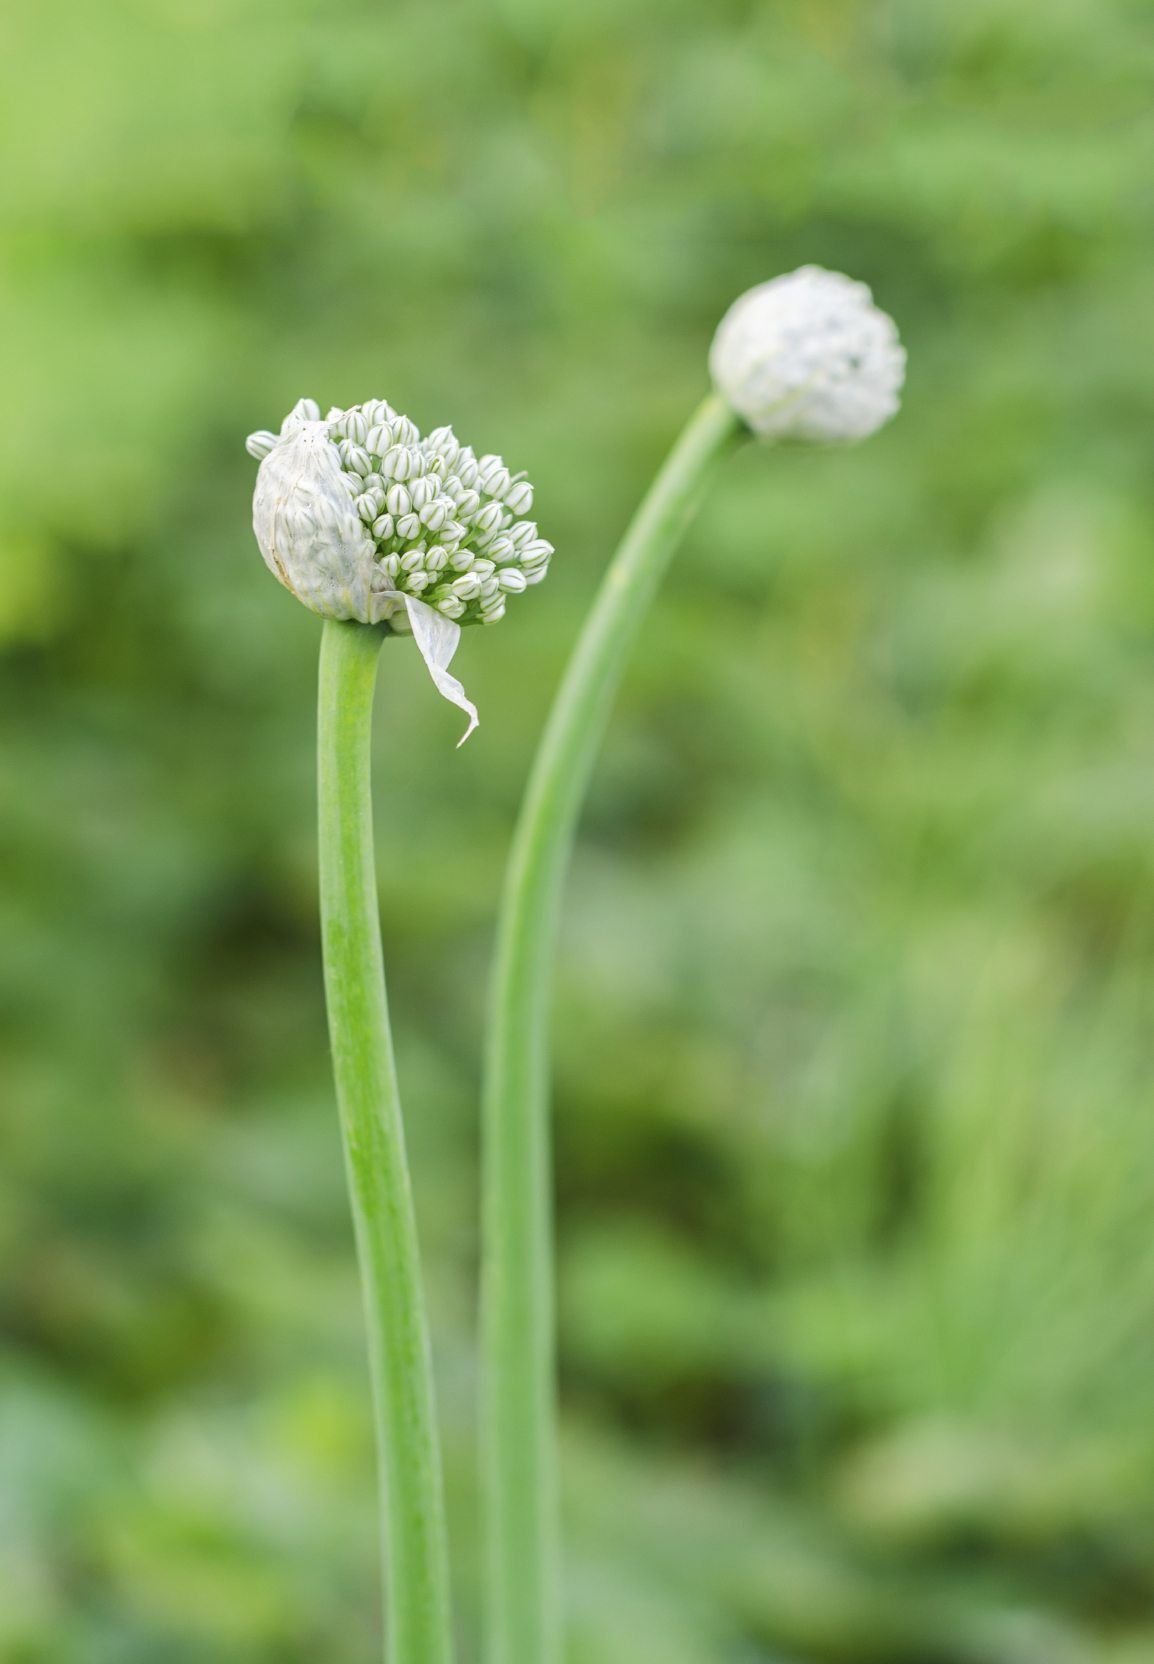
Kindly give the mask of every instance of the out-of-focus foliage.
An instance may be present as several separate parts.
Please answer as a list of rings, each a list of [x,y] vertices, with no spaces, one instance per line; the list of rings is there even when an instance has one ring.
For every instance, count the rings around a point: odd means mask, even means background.
[[[316,622],[268,579],[247,528],[253,468],[240,443],[305,393],[343,405],[376,393],[530,469],[557,558],[551,580],[496,630],[468,633],[460,661],[484,721],[467,750],[406,646],[385,651],[378,754],[383,912],[437,1330],[465,1659],[473,1659],[478,1575],[472,1461],[477,1051],[495,890],[541,711],[619,528],[702,386],[710,329],[740,288],[808,260],[868,279],[911,350],[904,415],[859,451],[748,453],[730,467],[672,572],[619,705],[577,858],[560,972],[557,1112],[573,1664],[1142,1664],[1154,1657],[1154,764],[1153,367],[1147,343],[1154,282],[1154,18],[1141,0],[712,0],[380,4],[375,0],[7,0],[1,53],[0,894],[3,1354],[0,1364],[0,1657],[8,1664],[362,1664],[376,1656],[374,1515],[359,1316],[325,1054],[314,908],[311,731]]]

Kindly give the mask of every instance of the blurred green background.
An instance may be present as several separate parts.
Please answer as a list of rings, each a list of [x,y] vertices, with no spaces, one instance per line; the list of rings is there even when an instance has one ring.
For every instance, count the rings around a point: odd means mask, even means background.
[[[254,470],[241,442],[305,394],[344,405],[375,394],[529,470],[557,557],[550,581],[459,652],[484,725],[468,747],[407,646],[385,650],[377,742],[382,908],[437,1336],[464,1660],[475,1660],[478,1573],[473,1462],[478,1047],[496,884],[543,708],[620,528],[702,387],[711,328],[741,288],[810,260],[864,277],[903,328],[911,370],[901,419],[859,450],[744,453],[715,489],[646,628],[595,784],[570,893],[558,992],[557,1100],[571,1664],[1130,1664],[1154,1660],[1154,848],[1151,302],[1154,295],[1154,15],[1144,0],[614,0],[372,4],[367,0],[8,0],[0,43],[0,367],[0,1095],[0,1659],[11,1664],[365,1664],[377,1656],[377,1565],[363,1345],[326,1056],[315,915],[312,736],[317,623],[266,576],[248,528]]]

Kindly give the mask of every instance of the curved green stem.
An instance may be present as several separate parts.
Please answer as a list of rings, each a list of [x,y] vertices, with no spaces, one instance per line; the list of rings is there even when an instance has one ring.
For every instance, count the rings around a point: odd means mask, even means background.
[[[556,1450],[551,1175],[548,1097],[548,1021],[559,902],[576,820],[620,677],[647,608],[713,469],[745,433],[723,401],[712,395],[695,412],[641,505],[602,583],[553,705],[527,787],[507,868],[499,929],[486,1063],[483,1124],[482,1309],[484,1524],[488,1558],[486,1634],[488,1664],[560,1664],[561,1638]]]
[[[388,1622],[387,1658],[394,1664],[450,1664],[452,1652],[446,1534],[430,1353],[413,1208],[385,989],[374,859],[370,773],[372,704],[382,632],[360,624],[325,621],[321,646],[318,713],[319,858],[323,957],[332,1057],[365,1303],[382,1494]]]

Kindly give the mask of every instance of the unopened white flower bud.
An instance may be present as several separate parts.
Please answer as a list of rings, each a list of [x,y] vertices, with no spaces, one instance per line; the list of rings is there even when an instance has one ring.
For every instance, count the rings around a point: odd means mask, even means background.
[[[249,455],[260,462],[269,453],[278,441],[278,436],[266,430],[261,430],[250,435],[246,441],[246,449]]]
[[[502,508],[498,503],[490,502],[481,509],[474,518],[474,530],[480,537],[488,537],[502,529],[504,516]]]
[[[422,523],[431,531],[439,531],[448,523],[449,515],[449,508],[443,500],[436,500],[426,504],[419,512],[419,517]]]
[[[401,481],[407,480],[412,471],[412,463],[409,449],[395,443],[381,458],[381,471],[384,476]]]
[[[845,442],[867,437],[897,412],[905,370],[905,355],[892,319],[874,305],[869,287],[840,274],[809,265],[748,290],[729,308],[716,332],[710,352],[710,372],[717,390],[753,431],[763,437]]]
[[[512,476],[500,458],[493,458],[488,468],[482,466],[480,481],[483,490],[493,497],[503,499],[506,493],[512,487]]]
[[[338,446],[338,451],[345,470],[364,477],[373,471],[369,453],[349,438],[340,442]]]

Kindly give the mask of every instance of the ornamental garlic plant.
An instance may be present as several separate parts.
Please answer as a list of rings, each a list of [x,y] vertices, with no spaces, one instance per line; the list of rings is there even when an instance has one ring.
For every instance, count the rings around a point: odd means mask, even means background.
[[[264,559],[275,576],[322,620],[318,716],[319,877],[325,986],[335,1083],[364,1295],[381,1487],[390,1664],[451,1664],[453,1652],[442,1475],[427,1321],[384,976],[373,843],[370,760],[372,706],[380,646],[390,636],[412,635],[440,692],[469,714],[466,739],[476,725],[476,711],[448,669],[464,625],[497,623],[508,601],[542,580],[553,551],[530,518],[532,486],[494,455],[477,455],[443,426],[423,438],[413,422],[380,399],[322,417],[315,401],[303,399],[275,433],[251,434],[246,448],[259,462],[252,521]]]
[[[867,286],[813,266],[754,287],[734,303],[716,331],[709,362],[715,390],[695,412],[654,481],[613,557],[561,682],[531,771],[507,868],[499,927],[485,1068],[483,1130],[482,1350],[488,1664],[559,1664],[562,1655],[559,1593],[548,1051],[551,973],[562,888],[580,806],[616,689],[649,604],[709,479],[745,438],[847,441],[867,437],[896,412],[906,361],[892,321],[875,306]]]

